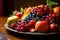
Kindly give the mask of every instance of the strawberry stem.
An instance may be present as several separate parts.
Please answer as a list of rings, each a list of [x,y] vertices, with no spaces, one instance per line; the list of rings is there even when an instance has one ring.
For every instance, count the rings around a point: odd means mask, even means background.
[[[20,7],[20,11],[22,14],[24,10],[23,7]]]
[[[58,3],[56,2],[50,1],[52,0],[46,0],[47,5],[50,7],[53,5],[58,5]]]

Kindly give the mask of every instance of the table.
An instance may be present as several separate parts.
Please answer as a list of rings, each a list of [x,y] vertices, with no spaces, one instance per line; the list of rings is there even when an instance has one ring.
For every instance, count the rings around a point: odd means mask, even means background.
[[[20,38],[16,37],[7,33],[5,27],[4,29],[4,25],[6,22],[8,17],[0,17],[0,31],[2,31],[2,33],[6,34],[9,39],[12,40],[26,40],[28,39]]]

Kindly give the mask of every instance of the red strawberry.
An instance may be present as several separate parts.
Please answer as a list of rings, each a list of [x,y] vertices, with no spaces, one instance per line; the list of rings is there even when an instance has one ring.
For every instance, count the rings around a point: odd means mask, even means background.
[[[28,25],[29,27],[33,27],[34,29],[36,22],[36,20],[33,20],[29,21]]]
[[[17,15],[20,19],[21,18],[23,14],[17,13],[16,12],[16,17]]]

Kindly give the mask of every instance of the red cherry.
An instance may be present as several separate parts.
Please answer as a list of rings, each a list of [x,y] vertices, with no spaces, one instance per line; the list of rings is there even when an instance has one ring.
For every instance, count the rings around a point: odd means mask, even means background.
[[[51,25],[50,23],[50,31],[52,32],[56,31],[56,24],[52,23]]]
[[[37,20],[32,20],[30,21],[29,21],[28,25],[31,27],[35,27],[36,21]]]
[[[10,27],[13,29],[15,29],[16,26],[18,26],[14,23],[12,23]]]

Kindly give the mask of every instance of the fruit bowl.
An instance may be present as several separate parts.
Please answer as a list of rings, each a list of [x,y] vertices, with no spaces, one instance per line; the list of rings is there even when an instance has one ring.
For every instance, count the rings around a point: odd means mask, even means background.
[[[59,29],[60,27],[60,21],[59,23],[60,18],[60,14],[58,13],[59,14],[55,14],[53,8],[52,9],[50,4],[50,6],[48,5],[40,5],[36,6],[32,6],[31,8],[31,6],[23,9],[22,7],[20,11],[15,10],[13,13],[14,14],[7,19],[7,23],[5,24],[5,28],[6,28],[8,32],[14,35],[14,34],[20,36],[24,35],[25,37],[27,35],[28,38],[28,34],[30,36],[36,36],[34,37],[39,36],[43,36],[41,37],[45,36],[49,37],[47,36],[53,36],[60,33],[60,32],[57,31],[60,31]]]
[[[6,29],[15,33],[22,34],[34,35],[51,35],[59,33],[58,34],[60,33],[60,32],[56,32],[46,33],[38,33],[34,32],[36,33],[28,32],[19,32],[8,27],[8,26],[7,22],[4,26]]]
[[[23,38],[27,39],[25,38],[30,39],[45,39],[50,38],[48,39],[55,38],[59,38],[60,34],[60,32],[56,32],[46,33],[37,33],[25,32],[17,32],[17,31],[10,28],[9,28],[7,23],[3,26],[7,29],[6,30],[9,34],[19,38]]]

